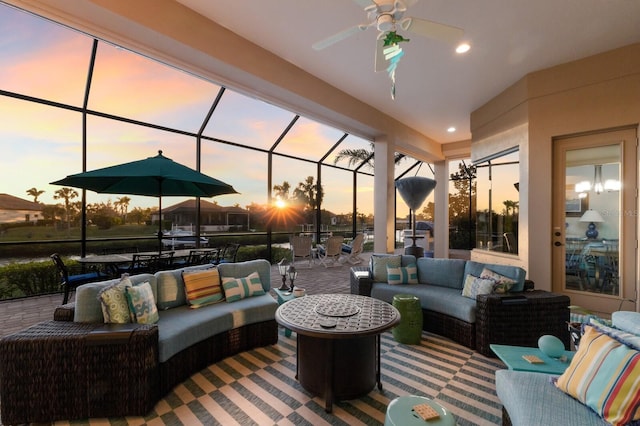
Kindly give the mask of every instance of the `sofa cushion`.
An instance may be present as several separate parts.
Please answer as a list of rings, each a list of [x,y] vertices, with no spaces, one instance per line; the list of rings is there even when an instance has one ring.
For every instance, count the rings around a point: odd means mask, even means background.
[[[422,309],[442,313],[456,318],[469,323],[475,323],[476,319],[476,301],[462,296],[461,290],[452,288],[432,285],[416,284],[391,285],[387,283],[372,283],[371,297],[393,304],[393,296],[400,293],[413,295],[419,298]]]
[[[141,324],[153,324],[157,322],[159,318],[157,308],[151,287],[150,282],[146,281],[138,285],[125,287],[125,292],[129,306],[129,309],[132,316],[132,321]]]
[[[481,276],[482,272],[485,267],[494,272],[512,279],[516,281],[516,282],[511,289],[512,292],[519,292],[524,290],[524,283],[526,275],[526,271],[522,268],[516,266],[492,264],[487,264],[469,260],[466,263],[464,273],[465,276],[469,274],[477,276]]]
[[[388,283],[392,285],[403,284],[418,284],[417,272],[417,268],[415,264],[412,264],[405,267],[400,266],[396,268],[387,266]]]
[[[459,259],[425,258],[417,258],[418,275],[418,279],[421,284],[429,284],[462,290],[464,283],[465,260]],[[477,272],[474,276],[480,276]]]
[[[612,313],[612,320],[613,326],[621,330],[640,336],[640,313],[636,312],[628,311],[618,311]]]
[[[232,304],[220,303],[204,307],[200,309],[189,309],[186,305],[159,312],[160,319],[158,323],[159,337],[159,361],[164,362],[181,351],[203,340],[223,332],[246,325],[274,319],[278,305],[274,298],[267,294],[241,300]]]
[[[562,391],[575,398],[589,407],[611,424],[620,425],[628,423],[632,420],[640,419],[640,380],[640,352],[621,343],[591,326],[584,326],[585,331],[581,339],[580,345],[568,368],[557,380],[556,386]]]
[[[230,303],[246,298],[265,294],[259,275],[256,271],[247,276],[239,278],[227,277],[222,277],[222,284],[224,291],[226,301]]]
[[[133,286],[127,274],[117,283],[105,287],[99,291],[98,295],[101,305],[105,324],[106,323],[117,323],[122,324],[131,322],[131,317],[127,298],[126,297],[126,287]]]
[[[104,320],[101,304],[98,295],[99,291],[106,287],[120,282],[119,278],[106,281],[84,284],[76,289],[74,316],[74,322],[93,323],[102,323]],[[154,291],[156,281],[155,276],[151,274],[141,274],[128,277],[133,285],[149,281]]]
[[[555,376],[539,373],[505,370],[498,370],[495,374],[496,393],[508,413],[513,425],[526,426],[552,425],[575,426],[601,426],[608,424],[594,412],[578,401],[556,388],[550,380]]]
[[[155,295],[158,309],[163,310],[173,308],[187,304],[185,295],[184,284],[182,277],[182,272],[187,271],[211,269],[214,266],[205,264],[206,265],[198,265],[172,270],[159,271],[154,274],[156,278],[157,291]]]
[[[474,276],[469,274],[465,278],[464,289],[463,287],[462,294],[464,296],[476,300],[477,296],[479,295],[492,293],[495,285],[495,282],[492,280]]]
[[[217,303],[224,300],[224,293],[222,288],[220,276],[218,270],[214,268],[210,268],[205,270],[183,271],[182,275],[184,283],[184,287],[187,303],[190,308],[199,308],[210,304]]]

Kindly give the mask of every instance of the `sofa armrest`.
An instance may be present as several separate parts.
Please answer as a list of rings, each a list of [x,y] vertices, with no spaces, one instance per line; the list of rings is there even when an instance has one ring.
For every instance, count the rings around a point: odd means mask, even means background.
[[[524,287],[523,290],[526,291],[531,291],[535,289],[535,285],[534,281],[526,279],[524,283]]]
[[[66,304],[57,306],[54,311],[53,319],[56,321],[73,321],[75,313],[75,302],[71,302]]]
[[[355,266],[350,268],[350,276],[351,294],[355,294],[359,295],[370,296],[372,284],[373,282],[368,266]]]

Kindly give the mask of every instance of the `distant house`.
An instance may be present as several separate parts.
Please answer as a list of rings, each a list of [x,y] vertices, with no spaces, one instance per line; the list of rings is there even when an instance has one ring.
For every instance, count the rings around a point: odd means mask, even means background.
[[[0,223],[10,223],[31,222],[35,224],[38,220],[43,218],[42,213],[44,205],[16,197],[3,193],[0,196]]]
[[[201,199],[200,204],[201,221],[200,223],[202,231],[218,231],[241,230],[247,230],[249,226],[249,211],[242,208],[233,206],[229,207],[223,206]],[[190,230],[191,227],[196,225],[196,199],[190,199],[162,209],[162,214],[164,222],[171,222],[173,227]],[[157,223],[158,217],[158,211],[152,212],[152,221]]]

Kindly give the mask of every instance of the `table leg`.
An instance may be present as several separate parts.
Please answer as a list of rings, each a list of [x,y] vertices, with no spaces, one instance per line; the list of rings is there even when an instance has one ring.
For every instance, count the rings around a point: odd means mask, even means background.
[[[330,339],[328,343],[327,351],[328,359],[327,358],[328,364],[326,369],[325,378],[325,410],[328,414],[332,412],[332,404],[334,397],[334,385],[333,381],[334,371],[334,340]]]
[[[377,336],[376,334],[376,379],[379,391],[380,390],[382,390],[381,375],[381,338],[379,333]]]

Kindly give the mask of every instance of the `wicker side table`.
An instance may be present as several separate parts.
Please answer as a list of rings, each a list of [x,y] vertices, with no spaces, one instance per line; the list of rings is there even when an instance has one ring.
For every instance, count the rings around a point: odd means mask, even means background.
[[[81,419],[92,417],[114,417],[130,415],[144,415],[150,411],[159,398],[158,349],[158,330],[156,326],[131,324],[117,327],[101,324],[92,324],[61,321],[47,321],[0,339],[0,390],[2,423],[9,424]]]
[[[511,294],[495,294],[481,295],[477,296],[476,315],[476,350],[486,356],[496,357],[490,348],[490,344],[536,347],[539,337],[546,334],[550,334],[560,338],[565,345],[565,349],[569,349],[570,341],[568,329],[570,299],[568,296],[540,290]]]

